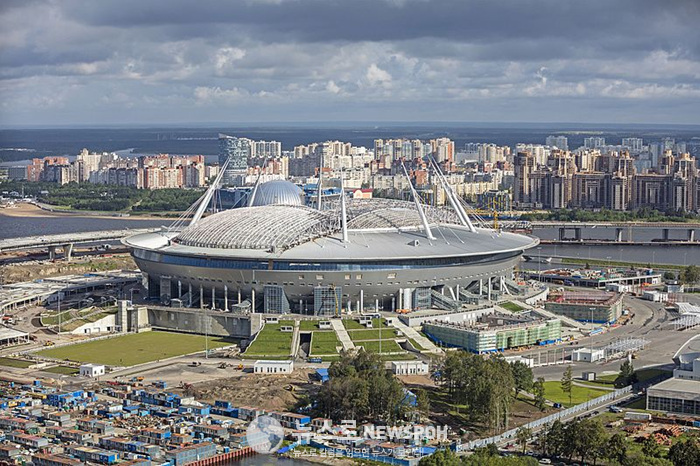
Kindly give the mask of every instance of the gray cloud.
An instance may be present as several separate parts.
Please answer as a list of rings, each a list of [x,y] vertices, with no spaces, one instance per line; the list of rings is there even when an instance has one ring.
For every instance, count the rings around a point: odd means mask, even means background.
[[[235,121],[325,120],[329,118],[348,120],[490,120],[668,122],[700,123],[696,108],[700,100],[700,1],[602,0],[579,2],[555,0],[471,1],[379,0],[296,0],[223,2],[202,0],[100,1],[55,0],[40,2],[3,2],[0,14],[0,124],[55,123]]]

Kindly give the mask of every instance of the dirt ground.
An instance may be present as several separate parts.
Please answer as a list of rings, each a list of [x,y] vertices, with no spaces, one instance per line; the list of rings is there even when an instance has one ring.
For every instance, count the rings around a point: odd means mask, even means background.
[[[75,258],[70,262],[59,260],[55,262],[45,261],[36,261],[8,264],[0,266],[0,275],[6,284],[28,281],[40,278],[47,278],[55,276],[121,269],[135,269],[136,266],[129,254],[111,254],[104,256],[94,256]]]
[[[231,401],[234,406],[245,406],[256,407],[271,410],[290,410],[301,396],[320,387],[311,381],[312,370],[298,369],[291,374],[279,375],[270,375],[254,374],[250,372],[242,372],[232,377],[193,384],[193,390],[187,393],[183,390],[178,390],[184,394],[193,394],[200,400],[213,404],[215,400]]]

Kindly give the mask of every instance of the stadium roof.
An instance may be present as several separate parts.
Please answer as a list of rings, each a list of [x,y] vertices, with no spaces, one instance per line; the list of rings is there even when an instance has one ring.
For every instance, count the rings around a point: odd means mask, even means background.
[[[318,261],[415,259],[498,254],[522,250],[535,246],[538,240],[527,236],[478,228],[474,233],[459,223],[457,215],[452,210],[423,206],[435,240],[427,239],[419,215],[412,202],[385,199],[351,200],[347,207],[348,227],[348,242],[342,242],[340,214],[337,209],[320,211],[306,206],[271,205],[233,209],[211,215],[179,232],[160,232],[138,235],[125,239],[124,243],[133,247],[181,255],[201,255],[215,257],[235,257],[245,259],[286,259],[296,261],[320,260]]]
[[[188,227],[174,238],[173,242],[188,246],[227,249],[257,249],[288,248],[301,243],[333,233],[339,228],[337,218],[329,213],[302,206],[267,205],[265,206],[226,210],[202,219],[193,226]]]

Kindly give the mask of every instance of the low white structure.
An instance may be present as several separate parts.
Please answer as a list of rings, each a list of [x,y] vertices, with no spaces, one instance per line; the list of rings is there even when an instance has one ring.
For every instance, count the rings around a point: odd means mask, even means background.
[[[623,293],[630,292],[632,287],[630,285],[618,283],[608,283],[606,286],[606,291],[611,291],[619,293]]]
[[[605,356],[605,351],[602,349],[581,348],[573,351],[571,356],[571,360],[577,362],[594,362],[604,358]]]
[[[319,321],[318,324],[320,330],[327,330],[332,329],[332,323],[329,321]]]
[[[84,364],[80,366],[80,376],[94,378],[105,374],[105,366],[103,365],[88,363],[89,364]]]
[[[517,362],[519,362],[525,364],[526,366],[531,368],[534,367],[534,359],[526,357],[519,355],[515,355],[513,356],[506,356],[505,358],[506,362],[510,363],[511,364]]]
[[[661,302],[668,301],[668,293],[661,292],[652,290],[648,290],[643,292],[642,299],[648,300],[654,302]]]
[[[582,373],[582,380],[587,381],[595,381],[596,379],[596,372],[591,372],[587,371]]]
[[[278,361],[270,360],[259,360],[254,363],[254,373],[259,374],[289,374],[293,372],[293,361],[289,360]]]
[[[689,353],[680,355],[674,360],[679,366],[673,370],[673,377],[678,379],[693,380],[700,381],[700,353]]]
[[[422,361],[392,361],[391,366],[392,372],[397,375],[427,375],[429,372],[429,365]]]

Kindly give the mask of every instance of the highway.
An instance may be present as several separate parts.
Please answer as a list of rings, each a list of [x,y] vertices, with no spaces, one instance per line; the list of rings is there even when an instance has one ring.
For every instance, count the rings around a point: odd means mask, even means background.
[[[125,229],[119,230],[96,231],[64,234],[33,236],[0,240],[0,252],[17,251],[30,249],[62,246],[72,244],[81,244],[105,241],[115,241],[131,235],[156,231],[155,229]]]

